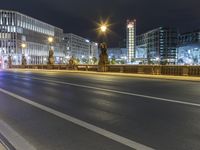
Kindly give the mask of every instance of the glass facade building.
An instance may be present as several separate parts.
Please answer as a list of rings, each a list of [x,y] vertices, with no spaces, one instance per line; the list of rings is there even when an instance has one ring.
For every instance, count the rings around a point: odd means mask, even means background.
[[[136,41],[136,20],[127,20],[127,28],[126,26],[127,30],[127,47],[128,51],[127,52],[128,62],[131,63],[132,59],[136,58],[135,57]]]
[[[15,11],[0,10],[0,58],[1,66],[6,67],[8,60],[8,56],[10,55],[12,59],[12,63],[16,65],[22,64],[21,63],[23,53],[26,58],[28,64],[47,64],[48,53],[50,48],[48,41],[48,37],[52,37],[54,40],[51,46],[54,50],[54,54],[56,63],[61,63],[64,57],[65,57],[64,53],[63,36],[63,30],[54,26],[53,26],[41,21],[20,13]],[[22,44],[25,45],[26,46],[22,46]]]
[[[179,35],[178,45],[177,50],[178,54],[177,55],[178,59],[177,63],[179,64],[186,65],[200,65],[200,29],[196,30],[195,31],[182,34]]]
[[[157,62],[158,63],[163,62],[172,63],[172,64],[176,63],[177,50],[176,52],[176,50],[178,33],[176,29],[160,27],[160,28],[155,29],[143,34],[137,36],[136,43],[137,47],[136,52],[136,58],[145,58],[149,61]]]
[[[77,59],[81,60],[84,59],[89,59],[93,57],[96,57],[98,60],[98,44],[94,42],[92,42],[87,39],[77,35],[70,33],[66,33],[64,36],[65,41],[67,49],[67,55],[69,58],[73,56],[74,57]]]
[[[107,52],[110,60],[112,58],[119,59],[123,59],[127,61],[128,57],[127,59],[127,48],[108,48]]]

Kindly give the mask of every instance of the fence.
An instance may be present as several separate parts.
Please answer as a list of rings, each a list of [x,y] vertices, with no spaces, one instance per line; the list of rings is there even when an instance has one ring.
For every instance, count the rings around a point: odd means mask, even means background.
[[[109,72],[113,72],[120,73],[118,72],[125,73],[146,74],[159,75],[165,75],[184,76],[200,76],[200,66],[178,66],[174,65],[170,66],[166,65],[167,66],[155,65],[107,65],[107,71]],[[75,65],[73,68],[68,65],[28,65],[24,66],[20,65],[13,65],[12,68],[16,68],[39,69],[46,69],[65,70],[74,70],[72,69],[83,71],[98,71],[98,65]]]

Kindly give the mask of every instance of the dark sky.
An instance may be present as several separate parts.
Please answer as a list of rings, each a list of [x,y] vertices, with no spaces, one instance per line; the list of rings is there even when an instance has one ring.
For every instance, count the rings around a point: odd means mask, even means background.
[[[95,31],[96,26],[95,22],[98,22],[101,18],[105,19],[108,18],[112,24],[111,28],[112,32],[109,36],[109,42],[111,46],[117,46],[118,40],[125,38],[125,31],[126,19],[131,18],[137,19],[137,34],[139,34],[154,28],[161,26],[172,27],[176,27],[182,32],[189,31],[200,27],[200,0],[0,0],[0,9],[9,9],[16,10],[61,28],[66,32],[74,33],[93,40],[98,40],[97,35]]]

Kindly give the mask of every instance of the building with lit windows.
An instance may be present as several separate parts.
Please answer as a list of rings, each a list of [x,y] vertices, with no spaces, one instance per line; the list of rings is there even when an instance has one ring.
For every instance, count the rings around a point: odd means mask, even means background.
[[[127,57],[127,48],[108,48],[107,53],[108,53],[109,59],[115,58],[116,59],[121,59],[125,60],[126,63],[128,58]]]
[[[184,33],[179,35],[178,40],[177,52],[178,52],[177,56],[178,61],[177,62],[178,64],[189,65],[200,65],[200,29],[199,29],[192,32]]]
[[[136,20],[127,20],[127,47],[128,51],[127,52],[128,62],[131,63],[132,59],[136,58],[135,57],[136,41]]]
[[[75,58],[80,60],[80,61],[84,59],[88,60],[94,57],[98,59],[98,44],[87,39],[77,35],[71,33],[67,33],[65,34],[64,35],[64,39],[66,44],[67,50],[67,57],[70,58],[73,56]]]
[[[177,29],[172,28],[168,28],[160,27],[153,30],[147,32],[143,34],[137,36],[136,45],[137,45],[136,54],[136,58],[143,58],[147,59],[148,62],[157,63],[164,63],[175,64],[177,59],[177,53],[176,49],[177,45],[177,40],[178,36]]]
[[[62,43],[63,39],[63,30],[61,29],[41,21],[15,11],[0,10],[0,58],[1,66],[6,67],[8,61],[8,57],[10,54],[13,64],[17,65],[21,64],[22,59],[22,55],[25,55],[28,64],[46,64],[47,62],[48,54],[50,46],[48,42],[48,37],[52,37],[53,39],[51,46],[54,50],[54,54],[56,63],[61,63],[64,57],[64,48]]]

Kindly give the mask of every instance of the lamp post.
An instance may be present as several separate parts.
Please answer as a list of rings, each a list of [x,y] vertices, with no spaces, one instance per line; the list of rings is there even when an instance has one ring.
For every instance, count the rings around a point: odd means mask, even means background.
[[[101,32],[106,33],[106,32],[108,28],[106,24],[103,24],[100,26]]]
[[[25,54],[25,48],[28,46],[24,43],[21,44],[22,50],[22,54]]]
[[[51,48],[51,44],[52,44],[54,40],[53,37],[48,37],[48,41]]]
[[[101,53],[99,57],[98,70],[98,71],[102,72],[106,72],[108,70],[107,65],[109,64],[107,50],[107,45],[104,38],[105,37],[108,30],[108,24],[106,23],[101,23],[99,29],[100,33],[102,36],[102,43],[100,45]]]
[[[23,66],[27,65],[27,61],[25,55],[25,48],[28,46],[24,43],[21,44],[22,52],[22,66]]]
[[[50,65],[54,65],[54,52],[52,48],[52,44],[54,40],[53,37],[48,37],[49,48],[49,52],[48,63]]]

